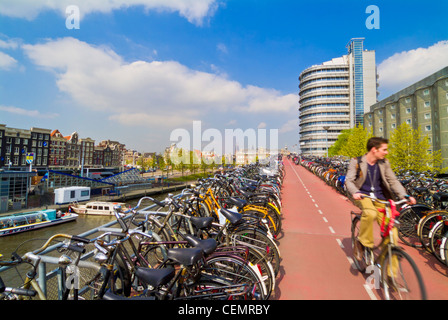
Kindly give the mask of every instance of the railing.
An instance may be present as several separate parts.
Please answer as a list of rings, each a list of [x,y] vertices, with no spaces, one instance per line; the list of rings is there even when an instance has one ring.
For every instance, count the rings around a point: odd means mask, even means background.
[[[49,300],[61,300],[65,286],[63,282],[63,272],[62,268],[57,267],[53,270],[47,272],[47,263],[41,261],[38,266],[37,270],[38,274],[36,279],[44,294]],[[117,219],[106,224],[90,230],[78,235],[79,236],[87,238],[92,235],[101,231],[101,229],[111,227],[118,223]],[[63,245],[61,243],[50,246],[38,255],[48,255],[54,252]],[[93,257],[93,251],[90,251],[82,256],[81,260],[86,260]],[[91,288],[85,286],[79,289],[79,295],[81,296]],[[16,267],[0,267],[0,274],[10,269]],[[158,205],[155,204],[140,210],[143,211],[150,210]],[[7,277],[2,278],[7,285],[17,285],[15,284],[10,284]],[[123,219],[128,220],[132,215],[128,215]],[[24,275],[27,271],[20,273]],[[176,197],[180,196],[180,194],[175,196]]]

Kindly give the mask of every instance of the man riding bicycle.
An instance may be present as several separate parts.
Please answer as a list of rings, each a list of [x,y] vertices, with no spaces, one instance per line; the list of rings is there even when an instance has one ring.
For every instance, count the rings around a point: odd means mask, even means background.
[[[361,157],[351,159],[346,176],[346,187],[354,202],[362,211],[359,235],[354,248],[354,257],[359,262],[362,260],[364,248],[374,248],[373,224],[376,219],[380,225],[383,218],[383,214],[377,210],[382,209],[385,205],[362,196],[367,195],[383,200],[394,199],[401,199],[406,198],[407,194],[405,189],[398,180],[392,170],[389,162],[385,157],[388,153],[388,140],[380,137],[373,137],[368,140],[367,145],[367,153]],[[392,229],[394,240],[398,242],[398,233],[395,227]],[[409,196],[408,201],[409,204],[416,204],[415,198]]]

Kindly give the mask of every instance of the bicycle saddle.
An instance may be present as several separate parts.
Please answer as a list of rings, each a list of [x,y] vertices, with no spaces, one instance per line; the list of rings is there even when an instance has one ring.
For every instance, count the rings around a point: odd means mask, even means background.
[[[190,221],[191,221],[196,228],[201,229],[205,229],[209,227],[212,223],[214,219],[212,218],[214,217],[191,217]]]
[[[167,251],[167,258],[174,261],[186,266],[191,266],[198,262],[199,260],[203,258],[203,250],[199,248],[172,248]]]
[[[175,269],[170,267],[159,269],[148,268],[142,267],[136,267],[135,272],[136,276],[143,282],[152,286],[155,287],[166,284],[174,277],[175,273]]]
[[[207,255],[215,251],[216,248],[218,244],[216,240],[212,238],[207,239],[203,240],[196,237],[192,235],[185,235],[184,237],[187,242],[191,245],[197,248],[199,248],[203,250],[205,255]]]
[[[229,197],[227,201],[236,206],[240,209],[242,209],[247,203],[247,201],[243,199],[234,197]]]
[[[448,201],[448,193],[446,192],[438,192],[433,195],[434,200],[438,201],[442,201],[443,202]]]
[[[242,216],[240,213],[231,211],[224,208],[221,208],[220,211],[224,216],[227,220],[229,220],[231,224],[235,224],[239,222],[242,218]]]

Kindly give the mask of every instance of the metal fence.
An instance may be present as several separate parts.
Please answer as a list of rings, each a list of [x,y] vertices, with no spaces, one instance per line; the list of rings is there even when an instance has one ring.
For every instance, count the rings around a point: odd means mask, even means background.
[[[61,300],[65,286],[64,279],[65,279],[64,268],[56,267],[55,269],[48,271],[54,264],[49,264],[41,261],[38,266],[36,279],[47,300]],[[21,284],[10,283],[7,277],[3,277],[3,274],[8,271],[14,271],[10,269],[17,268],[17,270],[22,275],[29,271],[29,265],[22,263],[15,267],[0,267],[0,274],[7,286],[20,286]],[[96,272],[92,269],[80,267],[77,271],[77,276],[79,276],[79,283],[84,283],[95,276]],[[112,227],[119,223],[115,220],[108,223],[78,235],[87,238],[97,233],[103,232],[102,229]],[[51,246],[38,255],[62,256],[57,250],[62,246],[62,242]],[[85,286],[79,289],[79,294],[81,298],[89,299],[93,298],[91,288]],[[82,256],[81,260],[93,260],[94,248],[93,244],[87,244],[86,253]],[[156,204],[140,210],[150,210],[156,206]],[[123,219],[128,219],[132,216],[129,215]]]

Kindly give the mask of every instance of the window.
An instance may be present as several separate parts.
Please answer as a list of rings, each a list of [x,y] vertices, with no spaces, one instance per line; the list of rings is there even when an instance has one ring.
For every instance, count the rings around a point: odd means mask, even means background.
[[[379,123],[383,123],[383,118],[379,118]]]
[[[383,128],[381,126],[379,129],[379,132],[383,132]]]
[[[396,118],[396,114],[394,113],[392,114],[391,115],[391,119],[395,119]]]
[[[425,127],[425,131],[431,131],[431,125],[426,125]]]
[[[382,114],[383,112],[383,110],[378,110],[378,114]]]
[[[405,101],[407,104],[411,102],[411,98],[409,97],[405,99]]]
[[[411,119],[407,119],[406,122],[406,123],[410,125],[412,122],[412,120]]]
[[[426,95],[424,96],[429,95],[429,89],[425,89],[423,92],[423,95]]]
[[[426,113],[425,115],[424,113],[424,119],[427,119],[425,120],[430,119],[431,119],[431,114],[430,113]]]
[[[424,107],[430,107],[430,102],[429,101],[425,101],[424,103]]]
[[[81,196],[84,197],[85,196],[89,196],[89,190],[82,190],[81,192]]]
[[[395,129],[396,128],[396,124],[394,123],[392,123],[391,126],[392,129]]]
[[[407,114],[410,114],[411,112],[411,108],[407,108],[406,111]]]

